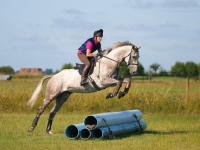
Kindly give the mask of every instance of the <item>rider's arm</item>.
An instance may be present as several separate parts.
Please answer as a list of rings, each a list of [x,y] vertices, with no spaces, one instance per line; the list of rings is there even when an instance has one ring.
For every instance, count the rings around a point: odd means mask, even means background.
[[[86,56],[89,57],[95,57],[97,55],[90,52],[92,51],[89,49],[88,49],[86,51]]]
[[[92,53],[91,54],[91,50],[93,46],[93,45],[89,40],[86,44],[86,48],[87,48],[86,52],[86,56],[89,57],[95,57],[97,55]]]
[[[99,51],[97,52],[102,53],[102,49],[101,48],[97,50]]]
[[[101,44],[102,43],[99,43],[98,52],[98,53],[102,53]]]

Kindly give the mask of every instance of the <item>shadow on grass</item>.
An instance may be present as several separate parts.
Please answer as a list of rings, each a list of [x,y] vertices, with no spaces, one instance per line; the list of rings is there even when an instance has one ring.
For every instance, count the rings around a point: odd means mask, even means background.
[[[184,134],[189,132],[187,131],[173,131],[175,130],[171,131],[160,131],[150,130],[146,130],[141,132],[140,131],[136,131],[132,133],[128,133],[117,135],[113,138],[116,139],[121,139],[133,136],[137,136],[146,135],[144,134],[148,135],[146,134],[153,135],[165,135],[180,134]]]
[[[158,134],[162,135],[166,135],[177,134],[188,133],[188,131],[174,131],[176,130],[168,131],[157,131],[151,130],[147,130],[146,132],[145,130],[143,134],[154,134],[158,135],[156,134],[160,135]]]

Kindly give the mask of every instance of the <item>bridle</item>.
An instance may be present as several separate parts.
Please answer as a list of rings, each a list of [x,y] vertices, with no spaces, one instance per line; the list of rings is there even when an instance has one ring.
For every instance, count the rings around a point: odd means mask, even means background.
[[[130,60],[131,62],[131,57],[135,59],[138,57],[136,56],[131,56],[131,55],[133,51],[133,49],[131,49],[131,52],[125,57],[124,58],[124,59],[129,56],[129,58],[127,66],[134,65],[138,65],[138,63],[131,63]],[[137,53],[137,55],[139,51],[134,49]]]
[[[131,49],[130,53],[122,59],[125,60],[128,56],[129,58],[127,66],[128,67],[131,65],[138,65],[138,63],[130,63],[131,57],[131,55],[134,50],[138,53],[140,51],[138,51],[140,47],[136,50],[132,48]],[[117,69],[116,67],[118,73],[119,70],[119,67],[121,63],[122,62],[119,62],[113,59],[106,56],[101,56],[104,57],[117,63]],[[100,60],[99,63],[99,73],[97,74],[100,74]],[[134,59],[136,59],[136,56],[133,56]],[[96,76],[99,78],[99,75]]]
[[[127,66],[134,65],[138,65],[138,63],[131,63],[130,60],[131,62],[131,57],[135,58],[134,59],[138,58],[135,56],[131,56],[131,55],[134,50],[138,53],[139,52],[138,49],[136,50],[132,48],[130,52],[127,56],[125,56],[123,60],[125,60],[128,56],[129,58]],[[113,59],[106,56],[101,56],[104,57],[113,61],[117,63],[117,67],[121,66],[120,65],[120,62],[117,61]],[[123,62],[123,61],[122,60],[122,62]]]

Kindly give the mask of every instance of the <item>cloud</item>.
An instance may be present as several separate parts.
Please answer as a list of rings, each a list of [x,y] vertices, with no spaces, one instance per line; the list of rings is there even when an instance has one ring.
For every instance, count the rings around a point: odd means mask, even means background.
[[[70,20],[59,18],[58,19],[54,19],[53,22],[53,27],[61,28],[66,29],[66,28],[73,29],[81,29],[88,30],[86,29],[90,30],[97,26],[99,26],[100,23],[101,25],[105,23],[101,22],[95,22],[95,23],[87,21],[84,20],[79,18],[75,18],[74,20]]]
[[[128,31],[147,31],[151,32],[157,30],[163,30],[172,29],[176,29],[181,27],[181,25],[176,23],[166,22],[167,23],[157,24],[146,25],[146,24],[130,25],[126,26],[122,25],[118,25],[114,28],[117,30]]]
[[[130,8],[146,9],[148,9],[153,8],[157,6],[157,3],[151,2],[145,2],[141,0],[137,0],[133,1],[129,0],[130,1],[124,1],[123,7],[124,6]]]
[[[40,37],[33,35],[24,34],[13,37],[10,41],[10,45],[6,48],[8,51],[12,51],[12,52],[16,51],[21,52],[34,52],[41,51],[46,52],[53,51],[57,50],[57,45],[51,41],[46,37],[47,38]]]
[[[26,34],[22,35],[19,35],[11,39],[11,41],[16,42],[20,42],[18,41],[25,42],[38,42],[36,41],[40,40],[40,38],[34,35],[27,35],[29,34],[25,35]]]
[[[71,8],[69,9],[64,9],[63,12],[68,14],[77,15],[84,15],[85,13],[76,9]]]
[[[200,6],[197,2],[196,0],[166,0],[163,2],[152,2],[151,0],[151,2],[143,0],[137,0],[133,1],[129,0],[129,1],[124,2],[123,6],[131,8],[144,9],[149,9],[162,7],[165,8],[187,8],[196,7],[200,7]]]
[[[186,8],[195,7],[199,7],[200,5],[194,0],[168,0],[162,3],[161,4],[162,7],[177,8]]]

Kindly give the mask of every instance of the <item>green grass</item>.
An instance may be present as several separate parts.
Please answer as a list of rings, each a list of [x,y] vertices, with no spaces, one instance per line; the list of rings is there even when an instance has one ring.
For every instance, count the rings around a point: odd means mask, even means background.
[[[97,140],[93,139],[83,140],[80,139],[76,140],[70,140],[65,136],[64,131],[67,125],[71,124],[82,123],[84,118],[90,114],[86,113],[66,113],[62,112],[58,113],[54,121],[53,127],[54,135],[50,135],[45,132],[46,125],[48,117],[48,113],[44,113],[39,120],[38,125],[32,133],[27,132],[28,127],[30,126],[33,118],[35,114],[27,112],[28,113],[2,113],[0,117],[1,122],[0,129],[0,149],[5,150],[28,150],[26,149],[35,150],[45,149],[52,150],[58,149],[73,150],[108,150],[128,150],[132,149],[145,150],[175,150],[179,149],[184,150],[195,150],[199,149],[200,145],[199,138],[200,140],[200,125],[199,127],[200,117],[197,115],[167,115],[144,113],[143,118],[147,123],[147,128],[143,133],[137,132],[132,132],[134,133],[116,135],[114,139],[110,140],[106,139]]]
[[[49,114],[49,112],[53,106],[54,102],[48,106],[42,115],[34,132],[28,134],[27,130],[30,126],[36,114],[37,108],[41,105],[44,98],[46,82],[40,95],[36,103],[32,109],[26,106],[25,103],[31,96],[41,77],[36,77],[32,78],[28,77],[14,77],[12,81],[0,81],[0,149],[6,150],[49,149],[47,150],[64,149],[77,150],[81,149],[94,150],[102,150],[106,149],[113,150],[131,149],[146,150],[155,150],[166,149],[175,150],[179,149],[184,150],[195,150],[200,148],[200,128],[199,124],[200,120],[200,90],[199,81],[190,80],[190,89],[188,95],[186,93],[185,79],[181,78],[155,78],[150,82],[149,81],[133,80],[128,94],[124,97],[120,99],[116,97],[108,100],[105,99],[106,93],[114,91],[112,87],[98,92],[86,94],[73,94],[57,114],[53,122],[52,130],[57,134],[51,135],[47,134],[45,131]],[[92,139],[86,140],[70,140],[64,135],[64,131],[68,124],[73,124],[82,123],[84,118],[88,115],[99,113],[117,111],[127,110],[130,109],[139,109],[143,114],[143,118],[147,123],[147,129],[142,133],[137,132],[128,134],[118,135],[113,140],[96,140]]]
[[[87,112],[96,113],[103,112],[124,110],[137,108],[143,111],[153,113],[160,113],[171,114],[175,113],[186,114],[200,114],[200,87],[198,82],[190,80],[189,94],[186,94],[186,84],[182,78],[178,79],[181,82],[174,82],[172,77],[169,78],[172,80],[166,79],[161,82],[154,78],[155,81],[150,83],[148,82],[140,82],[133,80],[131,87],[128,94],[124,97],[120,99],[116,97],[108,100],[105,99],[106,94],[113,91],[114,88],[108,88],[99,92],[83,94],[77,93],[72,94],[67,102],[62,106],[61,110],[64,110],[68,112]],[[32,109],[28,108],[25,104],[31,96],[40,79],[41,78],[15,78],[11,81],[6,81],[0,82],[0,112],[23,112],[30,111],[35,112],[42,103],[44,99],[46,82],[41,93],[38,98],[36,103]],[[53,107],[54,102],[47,107],[47,112]],[[124,86],[120,89],[123,90]]]

